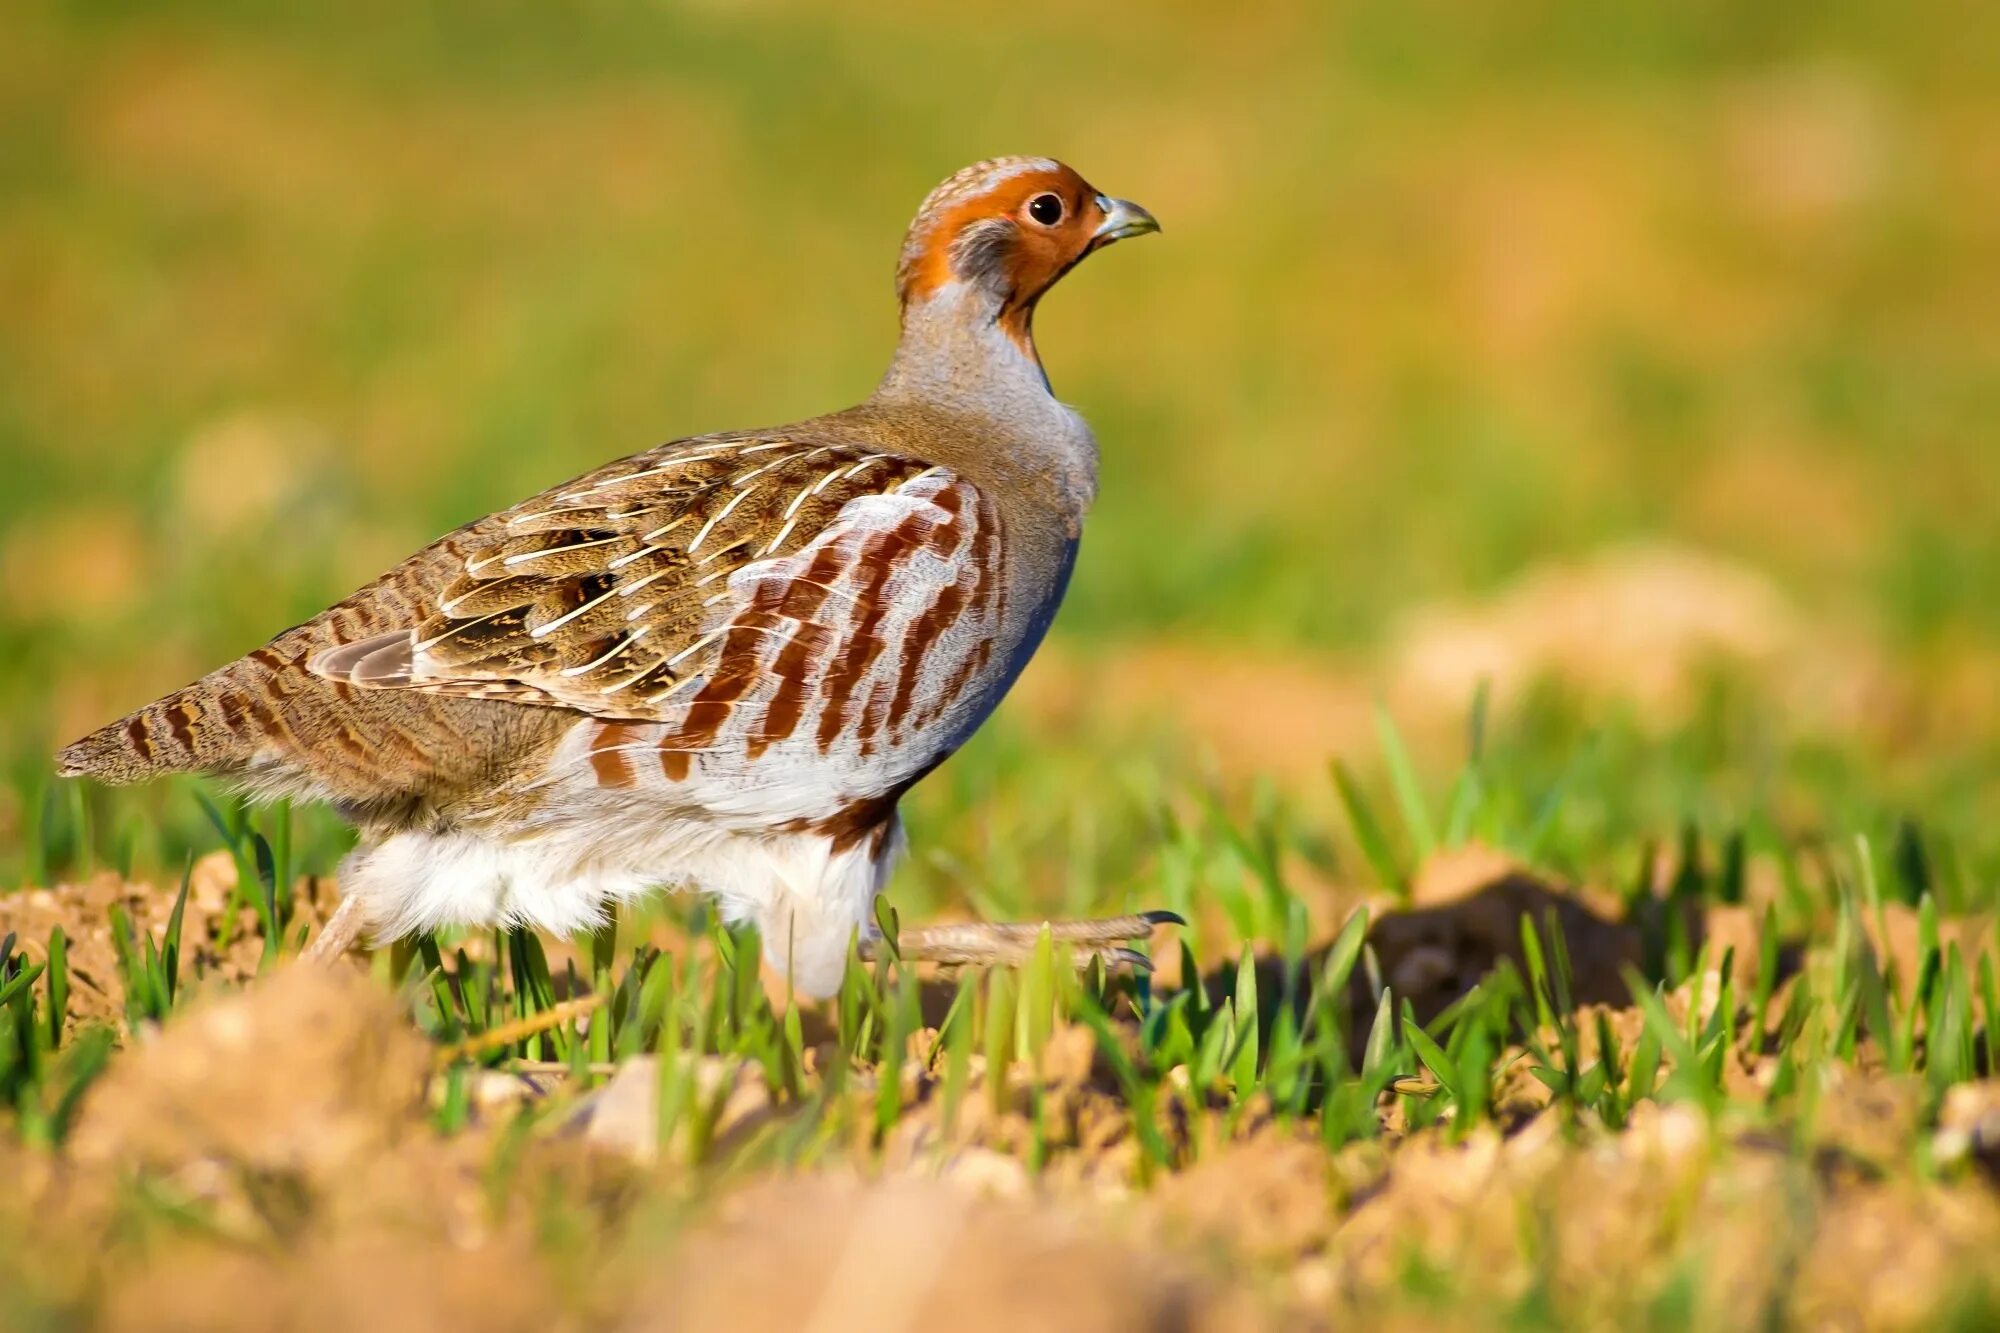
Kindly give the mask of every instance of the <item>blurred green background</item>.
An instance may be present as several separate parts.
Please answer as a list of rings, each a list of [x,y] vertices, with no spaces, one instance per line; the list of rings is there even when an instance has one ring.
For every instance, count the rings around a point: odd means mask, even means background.
[[[0,725],[13,781],[0,801],[0,882],[175,855],[203,835],[183,791],[82,798],[48,789],[49,748],[263,641],[448,528],[607,459],[677,435],[793,419],[855,401],[884,366],[895,333],[892,257],[914,204],[951,169],[992,153],[1053,153],[1162,218],[1165,235],[1092,260],[1042,307],[1040,343],[1057,391],[1092,419],[1104,448],[1103,493],[1069,607],[1020,700],[919,798],[917,869],[982,894],[1004,871],[1046,896],[1145,864],[1148,811],[1166,793],[1211,787],[1290,807],[1325,805],[1330,753],[1374,772],[1378,700],[1410,735],[1428,782],[1450,773],[1476,680],[1493,681],[1493,751],[1526,805],[1561,798],[1545,853],[1600,875],[1647,838],[1759,819],[1789,837],[1921,822],[1991,886],[2000,749],[2000,8],[1958,4],[1380,0],[1366,3],[944,6],[903,3],[264,4],[11,0],[0,19]]]

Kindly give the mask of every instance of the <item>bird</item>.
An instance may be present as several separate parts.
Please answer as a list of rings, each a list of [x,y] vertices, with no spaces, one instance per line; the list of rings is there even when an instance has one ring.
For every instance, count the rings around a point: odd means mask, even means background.
[[[589,472],[445,535],[318,616],[60,750],[57,771],[119,785],[184,771],[224,778],[254,798],[327,801],[358,830],[356,847],[339,866],[340,903],[304,953],[332,960],[359,944],[466,925],[591,930],[622,904],[667,887],[707,893],[726,922],[757,925],[767,961],[807,997],[835,993],[852,949],[958,964],[1015,960],[1046,929],[1081,955],[1144,964],[1130,944],[1176,916],[1160,911],[1081,921],[959,923],[880,934],[872,908],[904,846],[898,801],[986,722],[1041,643],[1069,583],[1099,474],[1096,439],[1079,413],[1055,397],[1032,334],[1037,303],[1077,263],[1114,242],[1160,230],[1146,208],[1100,192],[1059,160],[1021,155],[980,161],[949,176],[923,200],[897,254],[900,333],[885,375],[859,405],[786,425],[679,438]]]

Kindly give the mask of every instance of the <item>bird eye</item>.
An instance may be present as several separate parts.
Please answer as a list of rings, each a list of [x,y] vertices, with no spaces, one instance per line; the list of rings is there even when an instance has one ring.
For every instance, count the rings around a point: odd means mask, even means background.
[[[1029,216],[1036,222],[1044,226],[1052,226],[1061,221],[1064,211],[1063,201],[1057,194],[1045,193],[1036,196],[1029,201],[1027,208]]]

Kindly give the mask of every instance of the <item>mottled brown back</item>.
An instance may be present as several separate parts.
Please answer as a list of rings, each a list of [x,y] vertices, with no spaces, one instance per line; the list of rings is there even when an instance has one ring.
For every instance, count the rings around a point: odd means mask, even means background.
[[[490,518],[450,534],[319,616],[274,638],[267,645],[65,747],[56,758],[64,776],[88,775],[113,785],[140,782],[169,773],[195,771],[236,778],[260,791],[333,801],[362,823],[424,823],[458,791],[489,785],[526,755],[551,745],[563,726],[559,717],[488,700],[428,697],[360,690],[316,676],[304,668],[312,652],[413,624],[463,561],[463,550],[494,522]]]

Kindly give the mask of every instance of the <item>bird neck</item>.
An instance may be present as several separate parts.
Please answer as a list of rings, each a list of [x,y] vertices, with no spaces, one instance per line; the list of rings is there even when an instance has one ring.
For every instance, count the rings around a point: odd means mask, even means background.
[[[945,401],[969,407],[1018,407],[1036,398],[1054,400],[1026,318],[1003,319],[1005,304],[1000,296],[975,283],[951,281],[904,305],[898,349],[876,394],[877,398],[919,396],[931,402]]]
[[[893,360],[871,400],[875,406],[945,412],[982,423],[983,428],[960,445],[984,458],[955,460],[1018,477],[1035,476],[1051,486],[1075,528],[1096,492],[1098,455],[1095,440],[1079,414],[1055,398],[1034,346],[1027,310],[1005,319],[1003,299],[970,283],[951,282],[904,307],[901,337]]]

